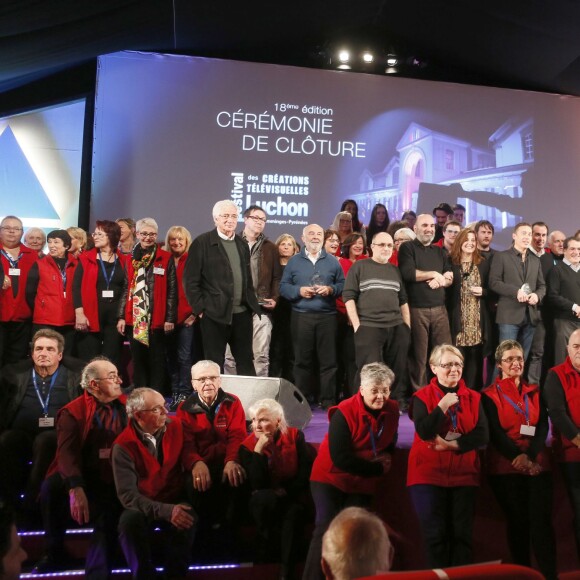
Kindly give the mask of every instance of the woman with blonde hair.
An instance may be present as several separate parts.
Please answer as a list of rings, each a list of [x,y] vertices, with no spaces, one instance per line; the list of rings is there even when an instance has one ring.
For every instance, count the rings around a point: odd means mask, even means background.
[[[172,254],[176,272],[177,284],[177,318],[175,331],[167,336],[167,364],[171,382],[172,396],[171,409],[175,410],[180,403],[187,398],[192,391],[191,380],[191,368],[194,356],[194,338],[195,330],[194,325],[196,318],[191,307],[188,302],[183,287],[183,275],[189,248],[192,242],[192,237],[190,233],[185,227],[177,225],[172,227],[167,231],[164,249]]]
[[[88,239],[87,232],[83,229],[79,227],[69,227],[66,231],[68,232],[71,238],[72,245],[69,251],[75,258],[79,258],[82,252],[87,249],[87,243]]]
[[[337,213],[333,222],[330,228],[338,232],[339,237],[341,242],[349,235],[353,233],[353,224],[352,217],[350,213],[346,211],[342,211]]]

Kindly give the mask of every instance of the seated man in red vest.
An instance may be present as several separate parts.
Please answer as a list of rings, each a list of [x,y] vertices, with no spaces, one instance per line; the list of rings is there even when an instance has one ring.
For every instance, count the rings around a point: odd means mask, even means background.
[[[163,551],[165,562],[165,577],[170,578],[186,578],[195,529],[193,512],[190,506],[182,502],[185,486],[183,462],[183,429],[179,419],[168,419],[165,399],[160,393],[150,388],[136,388],[128,397],[126,407],[130,423],[115,441],[112,453],[113,470],[118,496],[124,508],[119,524],[120,543],[134,578],[147,579],[156,577],[155,567],[152,561],[150,534],[154,525],[163,531],[167,541]]]
[[[70,522],[68,515],[79,525],[92,525],[93,531],[85,565],[85,578],[100,579],[108,577],[112,566],[112,557],[116,548],[116,529],[121,508],[116,493],[110,461],[112,443],[126,426],[125,397],[120,389],[122,381],[115,366],[108,359],[98,358],[87,364],[82,372],[81,383],[84,394],[66,405],[59,411],[56,422],[57,438],[57,450],[56,457],[41,488],[41,506],[46,542],[47,554],[38,564],[36,570],[40,572],[54,571],[65,566],[64,541],[65,531]]]
[[[200,519],[200,524],[215,529],[222,528],[223,535],[220,543],[221,547],[230,540],[231,525],[235,521],[234,508],[244,502],[236,502],[236,491],[246,480],[245,470],[237,461],[239,447],[246,436],[245,414],[240,400],[236,396],[221,390],[220,365],[208,360],[202,360],[193,365],[191,372],[194,393],[178,407],[177,417],[182,421],[186,439],[186,467],[192,469],[193,484],[192,489],[192,500],[193,508]],[[207,534],[199,534],[206,540]]]

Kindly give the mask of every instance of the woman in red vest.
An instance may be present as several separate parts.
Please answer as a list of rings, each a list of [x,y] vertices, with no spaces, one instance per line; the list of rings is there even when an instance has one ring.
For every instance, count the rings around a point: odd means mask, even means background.
[[[74,347],[74,329],[75,317],[72,291],[74,274],[78,263],[77,259],[69,252],[71,245],[71,238],[66,230],[54,230],[47,235],[49,253],[46,257],[35,262],[31,268],[27,279],[26,290],[26,299],[28,304],[33,311],[32,330],[33,334],[42,328],[50,328],[60,333],[65,338],[65,345],[64,354],[71,355]]]
[[[125,268],[126,258],[117,249],[121,232],[119,225],[115,222],[107,220],[97,221],[95,230],[92,235],[95,247],[88,251],[81,253],[73,284],[73,298],[75,310],[75,319],[77,354],[79,358],[89,361],[99,355],[107,356],[119,369],[121,360],[122,338],[117,331],[119,302],[126,291],[127,283]]]
[[[539,385],[529,385],[522,380],[524,357],[522,346],[516,340],[505,340],[496,348],[495,357],[501,378],[484,390],[483,403],[490,429],[490,442],[486,456],[490,484],[507,520],[507,537],[512,559],[517,564],[531,567],[530,543],[541,571],[546,578],[554,580],[557,576],[555,539],[552,524],[552,476],[549,458],[545,443],[549,428],[547,413],[541,401]]]
[[[281,574],[285,578],[293,577],[295,562],[296,532],[300,527],[308,487],[311,464],[310,456],[303,433],[298,429],[287,426],[282,406],[274,399],[263,399],[254,403],[249,410],[253,433],[246,438],[239,449],[239,462],[246,470],[252,494],[249,503],[249,510],[257,526],[256,549],[256,561],[265,561],[269,554],[280,552]],[[277,545],[272,542],[277,539]]]
[[[322,536],[335,516],[345,507],[354,506],[369,508],[384,476],[390,470],[392,454],[396,443],[399,418],[398,402],[389,399],[390,388],[394,380],[394,373],[383,363],[369,363],[361,369],[361,390],[328,411],[330,420],[329,430],[321,445],[311,473],[311,490],[316,509],[316,520],[303,577],[309,579],[322,578],[321,561]]]
[[[427,563],[431,569],[472,563],[472,534],[475,499],[480,480],[480,463],[477,449],[488,442],[488,430],[485,415],[481,406],[481,395],[467,387],[462,379],[463,357],[459,350],[452,345],[442,344],[433,349],[429,362],[435,376],[430,383],[415,393],[412,399],[409,415],[414,422],[416,431],[409,456],[407,485],[422,529],[427,555]]]
[[[139,243],[134,247],[131,257],[127,262],[128,290],[119,303],[117,330],[124,336],[127,326],[130,341],[134,372],[133,383],[135,387],[148,386],[162,393],[164,392],[166,371],[165,348],[165,334],[173,332],[177,315],[177,288],[175,266],[171,254],[157,246],[158,226],[154,218],[143,218],[137,221],[137,232]]]

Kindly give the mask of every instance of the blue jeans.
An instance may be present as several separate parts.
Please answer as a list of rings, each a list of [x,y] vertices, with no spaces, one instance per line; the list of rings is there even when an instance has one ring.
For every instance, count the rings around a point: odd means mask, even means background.
[[[529,316],[527,313],[526,316],[520,324],[512,324],[498,323],[499,337],[499,343],[505,340],[517,340],[523,348],[526,365],[528,362],[528,357],[532,345],[535,328],[530,322]],[[496,365],[492,378],[494,382],[498,374],[499,370]]]
[[[192,393],[191,376],[191,369],[194,357],[194,325],[188,326],[180,325],[176,327],[175,332],[168,336],[168,343],[166,352],[168,369],[171,381],[172,394],[183,394],[188,395]]]

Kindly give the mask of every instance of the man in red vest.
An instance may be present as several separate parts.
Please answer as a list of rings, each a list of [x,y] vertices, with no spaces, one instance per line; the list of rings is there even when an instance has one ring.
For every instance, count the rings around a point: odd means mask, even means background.
[[[151,579],[156,577],[155,567],[152,561],[150,534],[154,526],[161,528],[167,541],[163,551],[165,559],[165,574],[167,578],[185,578],[195,533],[194,516],[191,506],[182,502],[185,479],[182,459],[183,449],[183,427],[177,418],[168,419],[166,401],[161,394],[151,388],[143,387],[134,390],[128,397],[126,407],[130,423],[115,441],[112,454],[113,470],[118,496],[124,508],[119,524],[119,537],[122,548],[134,578]]]
[[[122,381],[115,366],[108,359],[100,358],[89,362],[82,371],[81,385],[85,393],[63,407],[56,416],[57,450],[56,457],[41,488],[41,505],[46,542],[47,554],[38,564],[36,570],[42,572],[55,571],[67,564],[64,549],[64,536],[69,521],[68,514],[80,526],[91,524],[93,532],[85,563],[85,578],[99,580],[108,576],[112,567],[111,559],[116,547],[116,530],[121,507],[117,498],[110,461],[112,443],[126,426],[125,397],[122,393],[121,386]]]
[[[552,368],[548,373],[544,387],[543,395],[553,427],[553,436],[552,449],[557,460],[560,464],[574,513],[574,528],[578,555],[580,559],[580,399],[579,395],[580,391],[580,328],[572,333],[568,342],[568,356],[563,363]]]

